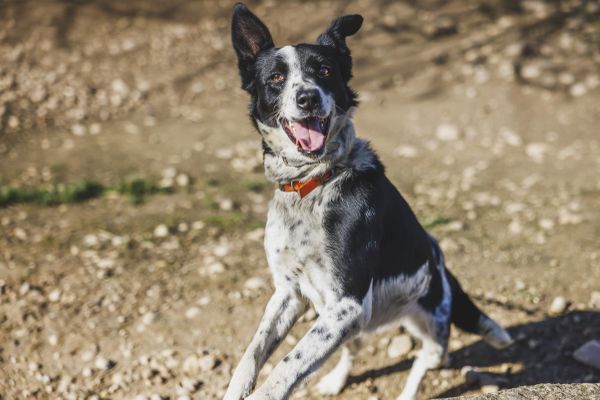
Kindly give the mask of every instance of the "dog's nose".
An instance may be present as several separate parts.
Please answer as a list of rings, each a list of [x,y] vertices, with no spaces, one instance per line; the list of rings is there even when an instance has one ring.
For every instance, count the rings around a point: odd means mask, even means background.
[[[318,89],[304,89],[297,92],[296,99],[297,106],[301,109],[305,111],[312,111],[316,110],[316,108],[320,106],[320,95]]]

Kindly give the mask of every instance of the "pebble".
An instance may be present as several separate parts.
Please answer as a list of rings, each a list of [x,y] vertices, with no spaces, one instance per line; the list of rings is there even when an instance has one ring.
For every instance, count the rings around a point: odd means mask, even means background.
[[[266,283],[264,279],[259,277],[255,277],[251,278],[246,281],[244,286],[248,289],[253,290],[257,290],[262,288],[266,286]]]
[[[593,291],[590,297],[590,306],[593,308],[600,308],[600,291]]]
[[[224,264],[222,262],[216,261],[207,265],[205,269],[207,274],[212,275],[216,275],[225,272],[226,269]]]
[[[500,390],[498,385],[494,384],[486,384],[481,386],[481,392],[484,394],[489,394],[498,392]]]
[[[199,358],[198,361],[198,366],[201,371],[209,371],[213,369],[217,366],[218,361],[214,356],[209,354],[210,355],[205,355]]]
[[[232,199],[227,198],[220,200],[218,203],[220,209],[224,211],[231,211],[234,207],[234,203]]]
[[[573,354],[573,357],[578,361],[584,364],[594,368],[600,371],[600,340],[592,340],[587,342],[576,350]]]
[[[182,369],[186,374],[193,375],[199,372],[200,368],[200,364],[198,356],[194,354],[187,356],[184,360],[182,364]]]
[[[393,154],[398,157],[409,158],[414,158],[418,156],[419,152],[417,148],[413,146],[407,145],[402,145],[398,147],[394,150]]]
[[[185,313],[185,317],[188,319],[192,319],[196,317],[200,312],[200,309],[197,307],[191,307],[187,309]]]
[[[189,186],[190,182],[190,177],[186,174],[182,174],[184,173],[177,175],[176,180],[177,185],[181,187],[185,187]]]
[[[78,136],[83,136],[85,135],[87,130],[85,126],[81,124],[75,124],[71,127],[71,131],[73,135]]]
[[[390,342],[387,349],[387,353],[388,357],[392,358],[396,358],[405,355],[409,353],[413,346],[412,341],[409,335],[404,334],[393,337]]]
[[[158,319],[158,313],[154,312],[146,312],[142,317],[142,321],[145,325],[149,325],[154,322]]]
[[[436,130],[436,136],[439,140],[444,141],[456,141],[459,137],[459,131],[458,127],[452,124],[445,123],[439,125]]]
[[[48,296],[49,301],[52,302],[57,302],[60,300],[61,296],[61,291],[58,289],[54,289],[53,292],[52,290]]]
[[[106,370],[112,368],[115,364],[115,362],[104,357],[98,356],[100,357],[97,357],[94,364],[97,369],[102,370]]]
[[[545,155],[549,150],[549,146],[544,143],[531,143],[526,146],[525,151],[528,157],[530,157],[534,162],[539,163],[543,161]]]
[[[556,296],[558,297],[555,297],[550,306],[547,312],[551,315],[558,315],[563,313],[567,308],[568,304],[565,298],[561,296]]]
[[[167,226],[163,224],[159,224],[161,225],[156,226],[153,232],[155,238],[163,238],[169,235],[169,230]]]

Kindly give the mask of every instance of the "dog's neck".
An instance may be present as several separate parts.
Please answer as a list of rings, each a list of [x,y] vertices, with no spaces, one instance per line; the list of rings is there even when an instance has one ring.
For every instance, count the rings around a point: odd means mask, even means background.
[[[338,134],[333,138],[332,145],[337,147],[331,154],[318,161],[307,163],[295,163],[291,162],[281,155],[271,152],[265,152],[263,159],[265,175],[268,180],[278,184],[288,183],[293,180],[302,181],[315,177],[323,176],[338,167],[347,163],[349,156],[356,141],[352,122],[348,121]]]
[[[336,136],[335,140],[339,141],[339,150],[332,156],[323,161],[299,165],[292,165],[281,156],[270,152],[265,152],[264,157],[264,163],[265,175],[268,180],[280,185],[294,181],[305,181],[313,177],[321,177],[330,172],[335,175],[342,170],[350,168],[359,171],[373,168],[379,164],[377,156],[370,148],[368,143],[364,140],[356,138],[352,122],[348,122],[342,129],[348,131]]]

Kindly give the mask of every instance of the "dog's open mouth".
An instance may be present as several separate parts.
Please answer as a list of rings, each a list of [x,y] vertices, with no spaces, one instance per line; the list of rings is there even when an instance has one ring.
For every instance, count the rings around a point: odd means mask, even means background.
[[[292,120],[282,119],[281,124],[291,141],[296,144],[298,148],[301,152],[313,155],[319,152],[323,149],[329,128],[330,120],[330,116],[324,118],[316,117],[310,117],[299,120]]]

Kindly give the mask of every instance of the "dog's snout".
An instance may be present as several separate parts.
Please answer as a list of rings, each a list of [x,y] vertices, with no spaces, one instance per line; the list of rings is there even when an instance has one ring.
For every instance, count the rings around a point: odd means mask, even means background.
[[[298,91],[296,97],[296,101],[297,105],[301,110],[306,111],[314,111],[320,107],[320,102],[321,102],[319,90],[315,89],[304,89]]]

